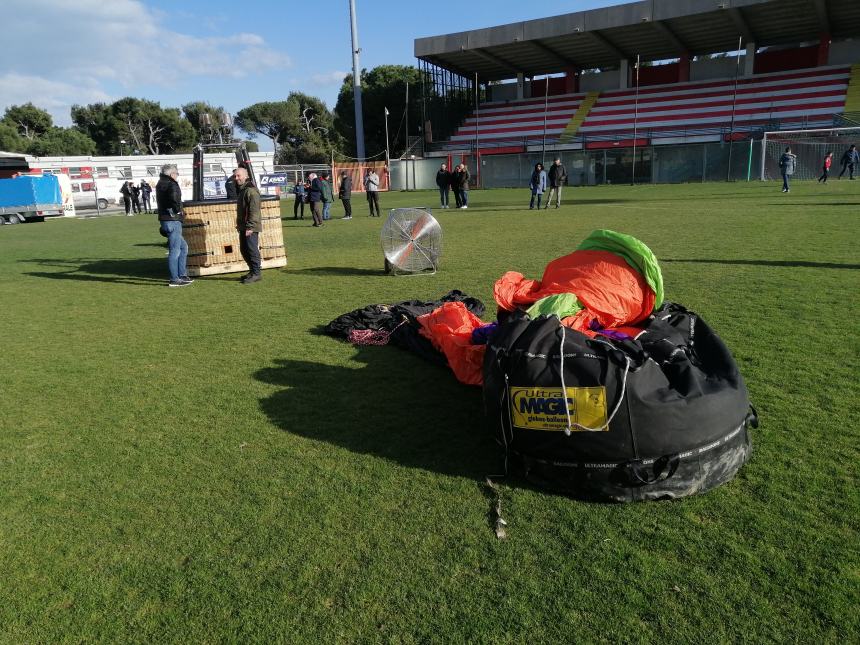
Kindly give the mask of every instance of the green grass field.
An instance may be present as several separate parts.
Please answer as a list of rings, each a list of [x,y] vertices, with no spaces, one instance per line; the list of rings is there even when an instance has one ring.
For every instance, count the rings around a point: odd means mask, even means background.
[[[187,289],[167,289],[164,248],[151,215],[0,227],[0,296],[3,324],[0,423],[0,640],[9,643],[96,642],[765,642],[846,643],[860,640],[860,415],[858,403],[860,288],[860,181],[797,185],[787,196],[773,183],[568,189],[562,209],[529,213],[526,190],[472,191],[469,211],[437,211],[445,236],[442,269],[433,277],[392,277],[381,274],[380,219],[369,219],[360,197],[353,222],[333,221],[322,229],[284,219],[289,268],[267,271],[261,284],[241,286],[232,275],[200,279]],[[449,372],[393,347],[355,348],[317,333],[316,328],[341,313],[369,303],[437,297],[455,287],[484,300],[492,316],[492,282],[508,269],[538,278],[548,260],[569,252],[594,228],[610,228],[642,238],[660,258],[668,297],[700,313],[734,351],[761,417],[752,459],[733,482],[704,495],[673,502],[603,505],[578,502],[508,479],[501,485],[508,540],[493,537],[483,476],[500,469],[499,453],[485,428],[479,389],[459,385]],[[383,194],[383,208],[437,203],[433,193]]]

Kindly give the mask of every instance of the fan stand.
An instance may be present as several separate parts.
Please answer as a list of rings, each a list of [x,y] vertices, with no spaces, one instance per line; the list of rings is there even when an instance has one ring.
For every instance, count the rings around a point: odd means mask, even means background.
[[[420,253],[426,257],[432,268],[430,268],[419,271],[408,271],[400,269],[394,264],[384,257],[384,270],[386,274],[398,276],[409,276],[436,275],[438,268],[438,262],[425,253],[418,242],[410,237],[410,241]],[[426,210],[428,214],[432,216],[432,208],[424,206],[411,208]],[[396,209],[390,209],[388,215],[390,218]]]

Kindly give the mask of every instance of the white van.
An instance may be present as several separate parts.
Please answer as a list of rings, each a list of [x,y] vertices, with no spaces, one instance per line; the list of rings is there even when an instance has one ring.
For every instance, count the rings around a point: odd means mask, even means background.
[[[75,207],[79,209],[96,209],[96,180],[92,178],[71,179],[71,185],[73,200]],[[101,209],[106,209],[112,200],[115,204],[116,198],[112,195],[104,194],[104,187],[99,183],[98,190],[98,207]]]

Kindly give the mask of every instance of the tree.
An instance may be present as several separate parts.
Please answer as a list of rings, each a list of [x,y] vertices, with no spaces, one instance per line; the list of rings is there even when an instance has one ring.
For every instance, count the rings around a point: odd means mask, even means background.
[[[196,140],[195,130],[177,108],[163,108],[156,102],[128,97],[110,104],[98,103],[85,106],[73,106],[71,115],[77,129],[95,141],[99,154],[109,154],[117,152],[120,140],[127,140],[133,149],[145,154],[157,154],[190,151]]]
[[[385,150],[385,108],[389,110],[390,145],[393,156],[401,154],[407,147],[405,116],[408,108],[409,136],[418,136],[423,130],[421,103],[422,91],[422,72],[415,67],[399,65],[383,65],[368,71],[362,69],[361,76],[363,96],[363,110],[366,154],[372,158]],[[334,111],[336,128],[340,136],[348,142],[346,147],[348,154],[355,156],[354,98],[353,79],[351,74],[344,79]],[[409,106],[406,105],[406,87],[409,83]],[[425,92],[431,87],[425,78]]]
[[[53,127],[47,132],[32,141],[27,149],[29,153],[38,156],[87,155],[93,155],[96,151],[96,143],[88,136],[72,128]]]
[[[278,101],[274,102],[260,102],[242,109],[236,115],[235,124],[248,134],[252,138],[260,133],[270,139],[276,152],[283,132],[293,124],[298,123],[299,115],[297,104],[286,101]]]
[[[19,153],[26,153],[28,148],[29,141],[19,135],[18,130],[13,126],[0,120],[0,151]]]
[[[276,156],[276,163],[290,163],[309,162],[324,163],[331,158],[332,151],[339,152],[342,146],[342,141],[334,126],[334,116],[321,99],[301,93],[292,92],[285,101],[257,103],[239,111],[236,116],[235,124],[253,137],[260,133],[272,141]]]
[[[52,128],[53,124],[52,118],[48,112],[39,108],[28,102],[27,104],[11,106],[7,109],[3,118],[3,122],[15,127],[19,135],[31,141],[45,133]]]

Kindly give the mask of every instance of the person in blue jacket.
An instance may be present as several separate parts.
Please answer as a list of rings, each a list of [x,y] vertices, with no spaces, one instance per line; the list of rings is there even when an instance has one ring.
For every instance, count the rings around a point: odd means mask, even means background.
[[[303,180],[298,180],[292,190],[295,197],[294,208],[294,219],[304,218],[304,208],[306,192],[306,188]]]
[[[534,209],[535,203],[535,198],[537,198],[537,208],[540,209],[542,196],[546,190],[547,184],[547,176],[542,163],[537,163],[531,176],[529,184],[531,191],[530,210]]]

